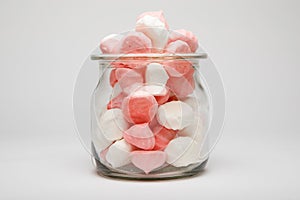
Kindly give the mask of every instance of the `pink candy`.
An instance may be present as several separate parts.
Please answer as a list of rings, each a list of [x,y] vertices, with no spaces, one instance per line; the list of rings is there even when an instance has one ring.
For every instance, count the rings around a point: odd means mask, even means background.
[[[145,123],[147,123],[151,121],[154,117],[157,111],[158,106],[157,102],[154,97],[150,94],[146,92],[142,91],[137,91],[125,98],[122,104],[122,110],[125,118],[128,122],[136,124]]]
[[[162,151],[133,151],[131,154],[131,160],[133,164],[137,167],[141,169],[147,174],[163,165],[165,162],[167,158],[166,153]]]
[[[192,52],[196,52],[196,51],[198,47],[198,41],[196,37],[192,32],[182,29],[178,30],[176,30],[170,33],[168,43],[175,42],[173,41],[181,40],[187,43],[189,46]]]
[[[192,52],[188,44],[185,42],[181,40],[176,40],[176,41],[169,43],[167,47],[166,48],[166,52],[169,53],[190,53]]]
[[[153,130],[153,132],[155,136],[155,145],[154,150],[163,150],[173,138],[175,138],[177,131],[170,129],[168,129],[160,125],[157,125]]]
[[[140,32],[130,32],[125,36],[124,36],[122,40],[120,42],[120,53],[144,53],[149,52],[151,51],[152,45],[151,40],[144,34]]]
[[[182,60],[178,60],[176,61],[170,61],[164,62],[164,65],[167,72],[170,78],[169,79],[167,83],[167,85],[171,90],[177,97],[181,98],[185,97],[193,92],[195,87],[194,82],[193,76],[194,72],[194,69],[189,61]]]
[[[147,122],[143,124],[138,124],[134,125],[127,130],[123,132],[123,136],[126,141],[127,142],[141,149],[148,150],[154,149],[153,148],[155,144],[155,139],[153,133],[149,127]]]
[[[122,37],[121,35],[113,34],[111,34],[101,40],[100,44],[100,48],[102,52],[102,53],[107,54],[115,54],[119,53],[119,44]]]

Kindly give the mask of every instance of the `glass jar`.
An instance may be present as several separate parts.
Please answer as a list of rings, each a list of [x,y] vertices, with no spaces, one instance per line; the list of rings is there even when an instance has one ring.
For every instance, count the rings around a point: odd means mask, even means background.
[[[146,53],[142,54],[126,54],[122,55],[110,54],[102,54],[92,55],[90,59],[99,61],[99,80],[96,88],[93,93],[91,103],[91,134],[93,159],[97,167],[97,172],[101,175],[112,177],[135,179],[160,179],[184,177],[194,175],[203,170],[208,160],[209,155],[219,136],[222,128],[225,110],[225,96],[222,81],[212,62],[205,53],[181,54],[165,54]]]

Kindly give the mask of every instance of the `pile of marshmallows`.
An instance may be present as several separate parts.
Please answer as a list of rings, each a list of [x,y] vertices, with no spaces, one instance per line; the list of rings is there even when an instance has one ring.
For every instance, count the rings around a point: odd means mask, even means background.
[[[93,142],[101,158],[114,168],[118,168],[131,163],[147,174],[160,167],[170,164],[176,167],[182,167],[199,162],[200,150],[200,144],[202,140],[202,121],[195,111],[198,105],[192,94],[195,88],[193,75],[194,71],[192,64],[186,60],[167,60],[159,62],[153,62],[149,60],[128,61],[124,62],[117,60],[110,64],[113,68],[110,75],[110,84],[113,88],[112,98],[107,105],[107,110],[102,113],[97,121],[98,127]],[[169,31],[168,26],[162,12],[146,12],[140,15],[137,19],[135,31],[131,31],[126,34],[112,34],[106,37],[101,41],[100,48],[103,54],[154,53],[194,53],[198,47],[198,40],[191,32],[184,30]]]

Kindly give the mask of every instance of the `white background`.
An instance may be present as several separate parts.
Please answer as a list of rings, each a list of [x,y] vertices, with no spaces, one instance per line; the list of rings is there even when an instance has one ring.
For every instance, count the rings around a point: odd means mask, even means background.
[[[25,1],[1,0],[0,5],[0,116],[0,199],[81,199],[85,198],[90,199],[162,199],[163,197],[173,199],[300,199],[299,177],[300,128],[299,124],[300,102],[299,73],[300,61],[299,57],[300,47],[300,1],[173,1],[114,1],[73,1],[29,0]],[[134,182],[107,179],[97,176],[86,152],[80,143],[74,129],[72,107],[72,95],[73,87],[82,62],[105,35],[116,32],[122,32],[133,28],[137,15],[145,11],[164,10],[171,29],[184,28],[193,31],[216,64],[223,77],[227,96],[227,117],[222,137],[211,157],[206,171],[199,176],[187,179],[157,182]]]

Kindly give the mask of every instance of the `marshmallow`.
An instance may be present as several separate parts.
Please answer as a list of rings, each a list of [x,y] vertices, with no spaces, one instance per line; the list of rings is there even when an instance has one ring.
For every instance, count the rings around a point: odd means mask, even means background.
[[[114,86],[118,81],[116,77],[116,69],[113,69],[110,73],[110,84],[113,88]]]
[[[99,121],[100,129],[104,137],[108,140],[112,141],[116,140],[121,139],[123,135],[122,134],[123,131],[128,129],[129,125],[128,123],[123,117],[122,111],[119,109],[112,109],[105,111],[102,116],[101,116]]]
[[[131,152],[131,161],[134,165],[140,169],[141,169],[147,174],[155,169],[156,169],[162,166],[165,162],[167,157],[165,152],[161,151],[135,151]]]
[[[143,78],[141,74],[137,72],[133,69],[123,68],[119,68],[117,69],[116,70],[116,78],[118,81],[118,82],[124,93],[129,94],[137,88],[141,86],[143,82]]]
[[[123,100],[126,96],[124,93],[120,93],[120,94],[112,99],[111,100],[107,105],[107,109],[110,110],[108,109],[119,108],[120,110]]]
[[[159,51],[163,49],[166,45],[168,40],[168,36],[169,34],[165,24],[158,18],[154,16],[146,15],[137,20],[136,25],[136,31],[141,32],[142,32],[151,39],[153,48],[154,48]]]
[[[163,23],[164,23],[164,26],[167,30],[169,27],[166,21],[166,20],[162,11],[155,11],[153,12],[145,12],[138,16],[137,21],[146,16],[146,15],[151,16],[157,18]]]
[[[187,43],[189,46],[192,52],[196,52],[196,51],[198,47],[198,41],[196,37],[192,32],[182,29],[178,30],[176,30],[170,33],[169,36],[168,43],[175,42],[173,41],[181,40]]]
[[[116,97],[122,93],[122,89],[119,83],[118,82],[114,85],[111,98],[115,98]]]
[[[170,78],[168,80],[167,84],[166,84],[170,89],[177,97],[181,98],[185,97],[193,92],[195,87],[195,84],[193,76],[194,72],[194,69],[189,61],[181,60],[177,60],[175,61],[168,61],[164,62],[164,65],[167,72]]]
[[[145,76],[145,82],[149,84],[155,84],[164,85],[166,84],[169,77],[166,71],[162,65],[158,63],[151,63],[149,64],[148,64],[146,69]]]
[[[109,147],[109,148],[106,154],[106,160],[112,167],[117,168],[126,165],[130,163],[130,153],[133,149],[131,145],[127,143],[124,139],[117,141]]]
[[[198,143],[191,138],[189,137],[178,137],[170,141],[168,145],[164,151],[167,155],[167,163],[168,163],[176,167],[182,167],[187,166],[191,164],[196,163],[200,161],[200,149]]]
[[[166,52],[171,53],[190,53],[192,52],[189,46],[186,42],[180,40],[176,40],[176,41],[169,43],[166,48]]]
[[[183,102],[179,101],[171,101],[160,106],[158,109],[157,119],[160,124],[165,127],[169,129],[178,130],[180,130],[186,127],[192,123],[194,115],[194,113],[191,107],[187,104]]]
[[[204,135],[203,131],[204,131],[203,121],[199,116],[195,116],[192,123],[188,126],[178,132],[179,137],[180,136],[184,136],[189,137],[196,141],[197,143],[201,144],[203,140]]]
[[[91,131],[91,138],[93,142],[95,149],[98,154],[103,150],[113,143],[113,141],[109,140],[106,138],[104,136],[101,130],[100,131],[100,126],[96,117],[97,116],[92,116]]]
[[[115,54],[119,53],[119,49],[118,44],[119,46],[120,41],[122,38],[122,36],[117,34],[110,34],[101,40],[100,44],[100,48],[102,52],[102,53],[107,54]]]
[[[125,98],[122,104],[122,110],[125,118],[128,122],[137,124],[150,122],[154,117],[157,111],[158,105],[153,95],[149,94],[148,92],[140,91],[136,91],[130,95]]]
[[[173,129],[168,129],[160,125],[158,125],[152,129],[155,136],[155,145],[154,150],[163,150],[168,144],[176,135],[177,131],[171,130]]]
[[[155,97],[156,100],[159,105],[160,105],[166,102],[169,98],[169,93],[170,95],[169,89],[166,88],[166,87],[158,85],[147,85],[142,87],[137,91],[143,91],[147,92]]]
[[[123,132],[123,136],[126,141],[131,144],[139,148],[146,150],[150,150],[154,147],[155,143],[155,139],[153,133],[149,127],[147,122],[143,124],[138,124],[134,125],[127,130]]]
[[[151,41],[144,33],[140,32],[129,32],[128,34],[124,36],[120,42],[120,53],[146,53],[151,51],[152,45]]]

